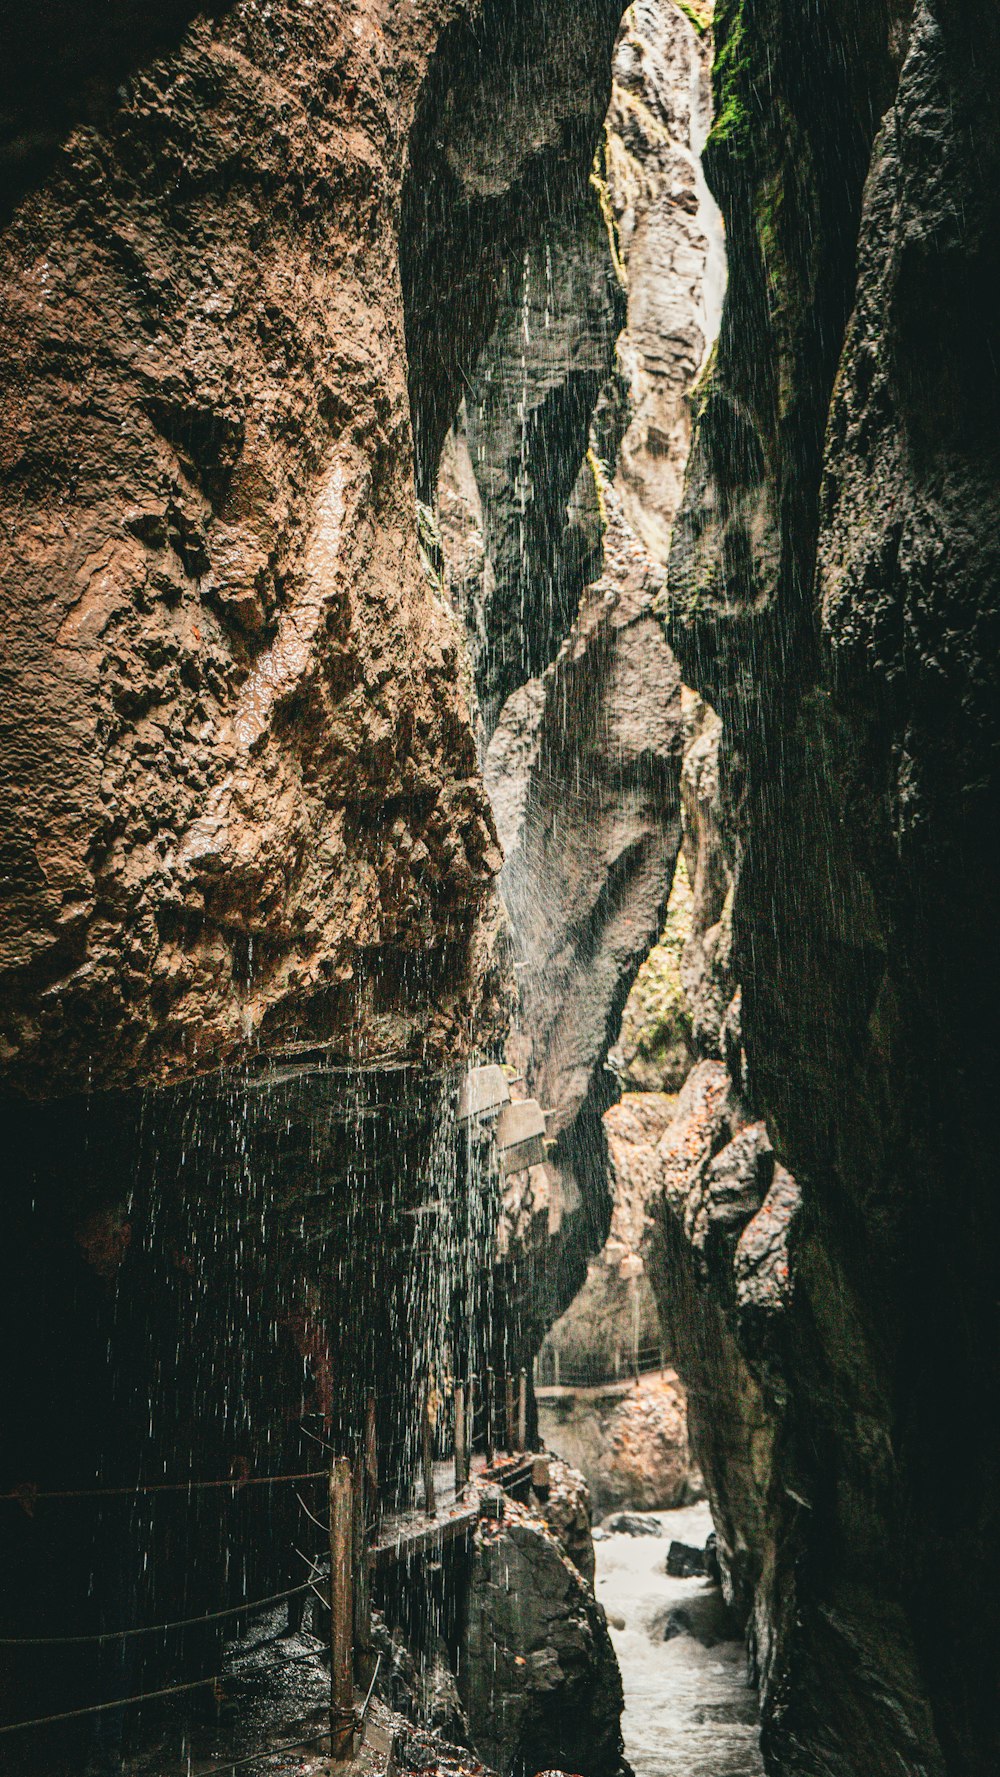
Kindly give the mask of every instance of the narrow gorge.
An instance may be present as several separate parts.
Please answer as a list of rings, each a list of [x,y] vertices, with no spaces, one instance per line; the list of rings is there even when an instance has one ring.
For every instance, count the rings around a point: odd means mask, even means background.
[[[1000,696],[1000,12],[982,0],[411,0],[11,0],[0,25],[0,543],[4,697],[0,765],[0,1311],[0,1771],[24,1777],[896,1777],[995,1777],[1000,1767],[1000,1374],[990,1084],[997,1074]]]

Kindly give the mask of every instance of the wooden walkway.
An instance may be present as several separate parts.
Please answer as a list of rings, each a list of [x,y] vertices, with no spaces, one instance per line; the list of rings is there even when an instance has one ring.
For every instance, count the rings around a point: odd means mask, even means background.
[[[369,1551],[372,1567],[379,1569],[432,1556],[448,1543],[471,1535],[481,1512],[481,1494],[485,1487],[499,1488],[516,1496],[530,1486],[535,1465],[540,1459],[532,1453],[520,1453],[510,1457],[500,1456],[489,1468],[481,1455],[474,1458],[469,1481],[460,1498],[456,1496],[453,1464],[445,1462],[434,1465],[434,1482],[437,1511],[429,1517],[421,1505],[382,1519],[377,1540]]]

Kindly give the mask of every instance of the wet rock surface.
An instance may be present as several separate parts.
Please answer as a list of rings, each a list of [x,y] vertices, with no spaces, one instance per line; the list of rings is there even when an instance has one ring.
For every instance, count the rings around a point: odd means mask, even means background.
[[[3,839],[7,893],[2,953],[5,1078],[33,1094],[181,1076],[250,1044],[343,1040],[347,1029],[381,1053],[456,1043],[470,992],[481,1005],[491,888],[500,859],[459,680],[460,636],[418,563],[396,221],[406,137],[439,27],[423,9],[391,43],[381,5],[262,10],[250,0],[190,26],[171,54],[133,74],[103,122],[78,128],[61,146],[57,169],[22,201],[2,242],[5,504],[3,585],[10,641]],[[407,995],[390,988],[408,955]]]
[[[704,354],[715,318],[701,270],[721,244],[716,215],[697,167],[696,150],[707,121],[708,44],[673,5],[630,8],[614,47],[611,105],[588,187],[588,219],[568,248],[560,220],[524,269],[466,390],[464,413],[446,450],[438,494],[447,583],[471,635],[488,749],[484,768],[506,856],[502,887],[515,938],[520,1014],[509,1055],[546,1111],[554,1147],[546,1166],[549,1227],[537,1217],[530,1259],[517,1269],[512,1287],[525,1301],[524,1356],[531,1355],[557,1306],[569,1305],[609,1211],[602,1113],[618,1093],[604,1066],[636,971],[662,926],[679,838],[679,773],[683,742],[679,682],[672,656],[654,637],[647,597],[670,516],[664,488],[678,484],[689,428],[686,392]],[[521,679],[512,678],[504,611],[516,607],[521,631]],[[602,363],[604,381],[592,412],[578,406]],[[538,553],[538,525],[548,510],[546,552]],[[644,492],[651,497],[644,526],[638,518]]]
[[[509,1502],[502,1524],[479,1526],[474,1547],[467,1622],[462,1650],[461,1683],[473,1740],[481,1755],[504,1776],[548,1764],[589,1777],[628,1777],[619,1724],[622,1702],[621,1682],[604,1614],[590,1586],[543,1519]]]
[[[637,1382],[587,1389],[545,1390],[538,1396],[539,1428],[545,1442],[585,1474],[597,1513],[605,1513],[618,1506],[641,1513],[690,1503],[701,1494],[702,1481],[688,1450],[685,1393],[675,1371],[667,1370],[641,1377]]]
[[[995,509],[996,195],[1000,136],[983,94],[1000,67],[996,12],[941,3],[860,8],[836,0],[807,46],[778,5],[719,8],[715,124],[705,164],[726,216],[730,282],[716,363],[699,396],[698,427],[671,555],[664,615],[686,676],[722,717],[718,800],[732,869],[731,970],[742,991],[720,1049],[732,1081],[704,1073],[686,1118],[689,1153],[668,1155],[676,1291],[677,1361],[690,1386],[691,1424],[727,1558],[752,1612],[768,1768],[785,1773],[990,1772],[1000,1756],[986,1649],[998,1645],[996,1595],[953,1583],[973,1547],[977,1576],[995,1564],[996,1369],[990,1272],[998,1225],[978,1107],[996,1070],[997,943],[980,921],[997,879],[996,697],[984,698],[996,614]],[[773,1175],[751,1178],[734,1089],[774,1142]],[[702,1385],[730,1407],[699,1420]],[[946,1431],[931,1404],[948,1395]],[[960,1449],[960,1482],[944,1476]]]

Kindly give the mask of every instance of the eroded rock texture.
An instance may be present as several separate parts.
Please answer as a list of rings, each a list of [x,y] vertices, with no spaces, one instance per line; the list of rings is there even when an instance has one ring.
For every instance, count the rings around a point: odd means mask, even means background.
[[[539,1239],[519,1275],[528,1351],[583,1280],[585,1262],[606,1236],[610,1207],[602,1113],[618,1094],[605,1062],[638,967],[661,928],[680,836],[680,771],[684,734],[677,666],[651,618],[650,595],[658,580],[653,553],[669,527],[666,487],[677,495],[689,428],[686,394],[705,353],[712,319],[702,269],[718,248],[713,209],[699,178],[695,153],[707,97],[707,46],[671,3],[630,8],[614,52],[612,101],[591,182],[589,223],[568,253],[558,233],[523,271],[505,323],[487,347],[467,399],[464,424],[449,444],[438,492],[448,583],[473,632],[488,748],[484,769],[506,856],[502,885],[515,947],[521,1013],[510,1051],[547,1113],[552,1148],[546,1193],[554,1240]],[[495,716],[496,697],[508,691],[512,656],[497,656],[504,611],[513,611],[535,652],[520,656],[521,682]],[[532,537],[548,510],[549,561],[542,564]],[[605,381],[591,419],[580,403],[595,396],[594,366],[603,360]],[[613,373],[611,319],[625,320]],[[654,493],[659,505],[641,528],[636,514]]]
[[[580,1772],[583,1777],[628,1777],[618,1720],[623,1706],[621,1681],[603,1610],[563,1542],[569,1524],[557,1521],[554,1532],[539,1516],[511,1503],[501,1524],[480,1524],[473,1552],[467,1623],[462,1649],[462,1691],[477,1752],[504,1777],[538,1767]],[[593,1552],[588,1527],[586,1538],[592,1575]]]
[[[539,228],[539,190],[555,204],[586,180],[606,96],[614,7],[505,9],[423,6],[402,15],[394,5],[246,4],[190,26],[172,54],[133,75],[105,118],[68,135],[45,182],[25,196],[3,240],[5,620],[10,641],[3,782],[6,907],[2,977],[8,1078],[31,1092],[174,1077],[252,1045],[326,1040],[345,1052],[453,1051],[495,1024],[496,980],[487,952],[498,847],[475,761],[455,621],[419,562],[407,372],[421,439],[457,404],[463,355],[474,358],[491,325],[493,282],[476,254],[487,237],[497,277]]]
[[[687,1505],[704,1496],[701,1479],[688,1451],[686,1393],[675,1371],[667,1367],[629,1382],[595,1388],[553,1390],[538,1396],[539,1429],[547,1447],[557,1451],[585,1475],[597,1515],[623,1508],[640,1512],[670,1509]]]
[[[193,24],[174,54],[133,77],[105,128],[80,128],[63,144],[55,173],[23,201],[3,240],[5,622],[8,638],[3,995],[8,1078],[31,1091],[163,1077],[219,1060],[241,1043],[310,1039],[389,1050],[457,1039],[479,981],[481,925],[499,857],[458,681],[459,635],[418,566],[398,263],[398,207],[406,134],[438,24],[427,11],[412,16],[404,37],[381,7],[311,8],[291,0],[275,11],[240,5],[219,25]]]
[[[997,1384],[993,1259],[999,1227],[984,1114],[997,1068],[998,945],[984,915],[995,895],[997,813],[995,655],[999,134],[990,97],[1000,71],[1000,23],[986,6],[822,4],[807,34],[780,3],[754,8],[729,0],[717,9],[716,120],[705,163],[726,215],[730,282],[716,364],[706,383],[663,609],[685,674],[721,714],[720,795],[733,865],[732,968],[741,985],[745,1067],[703,1062],[679,1173],[667,1170],[666,1195],[677,1199],[692,1289],[678,1309],[720,1374],[722,1413],[739,1412],[732,1450],[712,1449],[714,1428],[691,1418],[716,1510],[746,1547],[769,1769],[786,1773],[986,1773],[995,1769],[996,1530]],[[766,1185],[756,1122],[736,1104],[733,1076],[775,1145],[772,1180],[748,1228],[736,1229]],[[802,1192],[788,1253],[774,1243],[790,1204],[787,1165]]]

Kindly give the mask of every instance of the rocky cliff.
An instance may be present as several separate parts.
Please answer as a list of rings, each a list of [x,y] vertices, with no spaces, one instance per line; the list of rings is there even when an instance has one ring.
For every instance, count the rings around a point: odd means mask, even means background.
[[[164,9],[170,53],[142,65],[94,115],[58,140],[52,169],[23,195],[3,239],[4,617],[11,638],[3,776],[6,909],[2,970],[6,1077],[31,1093],[180,1077],[249,1047],[326,1041],[343,1054],[452,1053],[499,1028],[489,937],[499,851],[474,756],[459,631],[419,552],[413,445],[440,438],[493,317],[495,290],[550,211],[586,183],[606,96],[615,8],[521,7],[441,6],[259,7],[250,0],[184,29],[180,8]],[[15,162],[28,125],[17,106],[7,121]]]
[[[462,1643],[460,1684],[477,1752],[504,1777],[522,1777],[535,1767],[580,1772],[583,1777],[631,1777],[623,1752],[619,1720],[623,1705],[621,1682],[604,1612],[593,1593],[594,1552],[589,1530],[589,1501],[579,1476],[553,1463],[552,1513],[544,1503],[531,1510],[508,1502],[502,1521],[480,1521],[473,1550],[466,1624]]]
[[[997,1374],[992,1258],[998,1233],[983,1112],[996,1066],[997,944],[983,920],[996,882],[996,713],[990,639],[996,624],[997,121],[989,96],[1000,68],[1000,26],[987,7],[820,4],[807,34],[785,6],[728,2],[717,9],[716,116],[705,165],[726,217],[730,280],[717,358],[700,392],[698,426],[662,611],[685,674],[721,714],[720,793],[733,861],[732,966],[742,987],[743,1066],[702,1066],[691,1081],[685,1173],[667,1229],[685,1283],[678,1310],[701,1362],[724,1360],[719,1398],[740,1416],[725,1449],[716,1425],[695,1438],[751,1577],[768,1768],[785,1773],[987,1773],[998,1763],[991,1655],[997,1644],[996,1568]],[[790,1203],[785,1165],[802,1195],[788,1250],[775,1240]],[[773,1164],[753,1119],[762,1115],[776,1152]],[[755,1473],[735,1459],[757,1443]]]
[[[47,32],[64,8],[16,9],[22,89],[5,94],[0,143],[12,212],[0,240],[3,621],[8,635],[0,780],[2,1079],[10,1184],[3,1208],[5,1449],[2,1487],[49,1491],[202,1479],[234,1509],[171,1519],[161,1503],[72,1516],[9,1511],[0,1532],[7,1633],[139,1628],[231,1602],[230,1576],[265,1594],[288,1584],[299,1509],[289,1488],[229,1499],[225,1478],[309,1469],[315,1442],[356,1443],[368,1383],[376,1392],[384,1503],[411,1482],[423,1394],[449,1340],[488,1338],[484,1302],[451,1313],[470,1268],[476,1290],[492,1259],[496,1203],[467,1197],[455,1129],[455,1064],[500,1044],[510,1016],[510,976],[495,885],[502,858],[477,756],[475,682],[418,496],[526,251],[589,190],[619,16],[613,4],[237,2],[189,22],[187,7],[108,9],[129,44]],[[123,1693],[106,1659],[19,1652],[0,1668],[7,1716]],[[200,1636],[143,1642],[128,1674],[146,1685],[163,1662],[204,1672],[216,1648]]]
[[[106,123],[77,128],[61,143],[54,172],[22,201],[3,239],[4,619],[10,637],[4,782],[5,919],[2,970],[7,1079],[36,1093],[179,1076],[245,1047],[314,1039],[380,1053],[461,1042],[483,974],[477,954],[500,855],[475,765],[454,624],[419,567],[399,269],[399,203],[408,131],[440,22],[422,10],[401,41],[378,6],[318,9],[291,1],[274,12],[249,4],[189,27],[171,56],[145,66],[121,89]]]
[[[721,292],[721,233],[696,157],[708,120],[708,41],[672,3],[630,7],[613,50],[611,101],[584,204],[556,219],[522,265],[466,390],[463,412],[445,447],[437,489],[444,580],[471,636],[485,747],[485,774],[505,855],[501,888],[511,925],[520,1007],[508,1053],[547,1112],[551,1150],[544,1176],[528,1182],[511,1220],[535,1231],[511,1285],[524,1313],[520,1362],[536,1348],[556,1309],[567,1306],[607,1232],[611,1209],[602,1114],[619,1091],[606,1063],[635,974],[661,928],[680,837],[680,779],[684,731],[679,673],[651,611],[653,596],[690,427],[687,391],[705,357]]]

